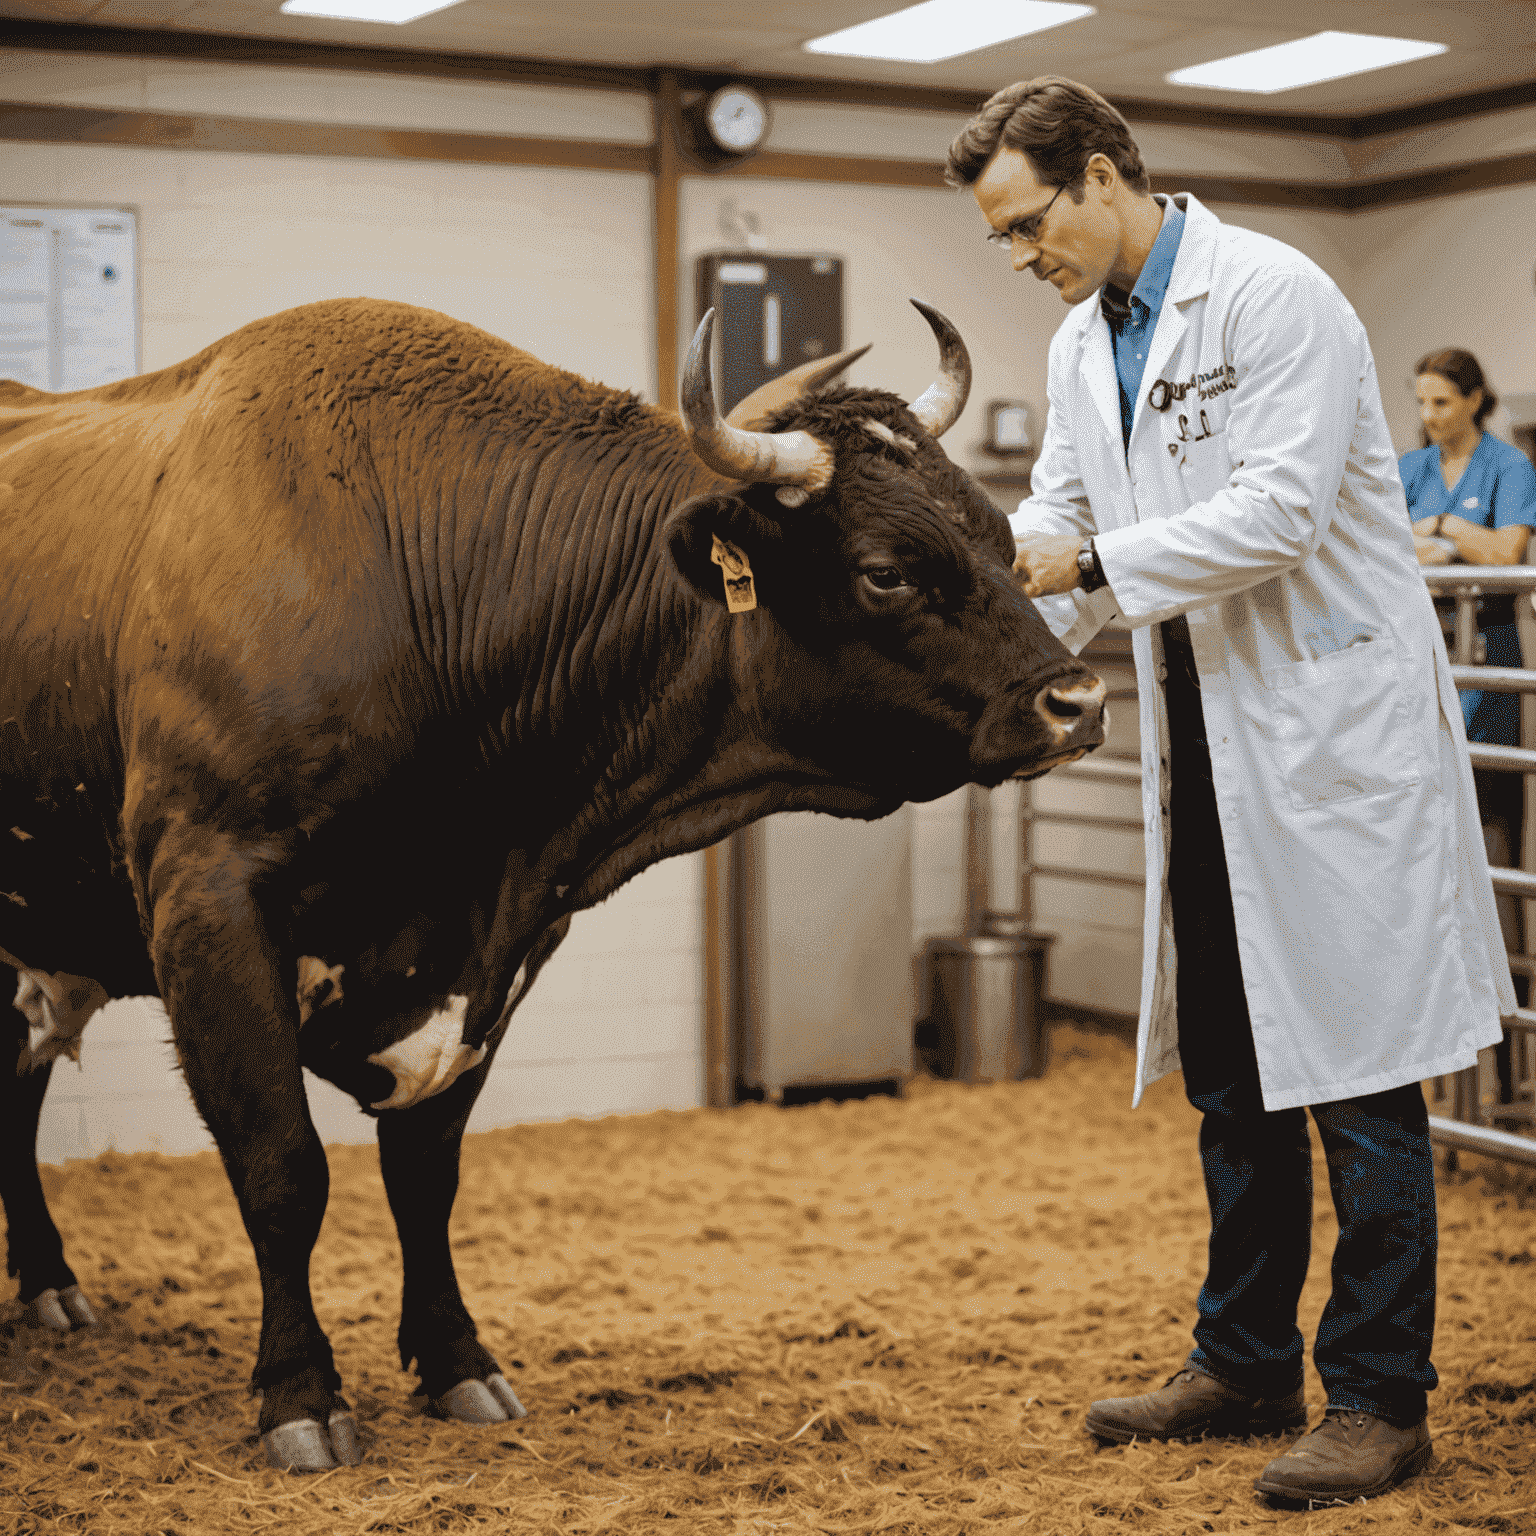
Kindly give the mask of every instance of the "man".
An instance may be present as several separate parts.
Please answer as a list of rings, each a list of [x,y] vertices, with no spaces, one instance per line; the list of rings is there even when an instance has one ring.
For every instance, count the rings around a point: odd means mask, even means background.
[[[1267,1433],[1306,1426],[1302,1343],[1295,1316],[1310,1249],[1311,1166],[1306,1107],[1322,1135],[1340,1228],[1332,1294],[1312,1351],[1328,1393],[1324,1420],[1265,1468],[1255,1487],[1279,1498],[1344,1501],[1381,1492],[1427,1465],[1436,1249],[1434,1173],[1420,1080],[1471,1065],[1513,1003],[1476,811],[1461,712],[1413,545],[1370,350],[1355,313],[1321,269],[1280,242],[1221,223],[1188,194],[1155,198],[1124,119],[1090,89],[1051,76],[1011,86],[990,100],[950,147],[948,179],[970,187],[996,241],[1073,307],[1050,347],[1047,426],[1029,497],[1013,517],[1020,583],[1075,652],[1117,611],[1132,628],[1140,698],[1148,886],[1136,1090],[1182,1064],[1187,1097],[1204,1114],[1199,1141],[1213,1228],[1193,1352],[1159,1392],[1093,1403],[1086,1424],[1105,1441]]]

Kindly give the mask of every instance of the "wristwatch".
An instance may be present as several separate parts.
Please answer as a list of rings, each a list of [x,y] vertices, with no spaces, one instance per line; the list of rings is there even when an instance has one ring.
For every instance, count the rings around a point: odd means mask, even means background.
[[[1104,587],[1107,582],[1093,539],[1089,537],[1081,546],[1076,558],[1079,580],[1079,584],[1086,593],[1092,593]]]

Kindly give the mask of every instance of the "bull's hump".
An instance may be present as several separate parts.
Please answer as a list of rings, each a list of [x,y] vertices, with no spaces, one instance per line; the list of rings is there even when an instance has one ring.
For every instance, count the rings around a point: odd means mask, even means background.
[[[254,322],[225,339],[232,348],[243,353],[251,343],[266,351],[292,349],[294,357],[331,365],[344,373],[371,358],[401,357],[430,366],[435,361],[461,369],[487,364],[518,368],[543,368],[550,366],[498,336],[448,314],[395,301],[359,297],[319,301]]]

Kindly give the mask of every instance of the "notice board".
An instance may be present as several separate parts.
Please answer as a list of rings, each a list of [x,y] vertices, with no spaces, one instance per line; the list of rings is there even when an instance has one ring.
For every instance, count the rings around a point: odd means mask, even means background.
[[[136,213],[127,209],[0,205],[0,376],[53,392],[82,389],[132,376],[139,371],[139,321]]]

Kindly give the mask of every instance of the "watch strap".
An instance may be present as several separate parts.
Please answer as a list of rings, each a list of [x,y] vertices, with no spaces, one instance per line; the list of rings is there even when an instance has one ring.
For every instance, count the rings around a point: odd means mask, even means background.
[[[1078,551],[1077,562],[1080,584],[1086,593],[1091,593],[1104,587],[1107,583],[1098,555],[1094,540],[1090,537]]]

